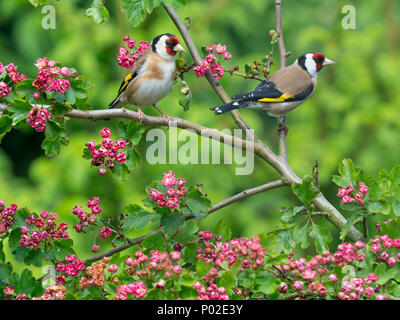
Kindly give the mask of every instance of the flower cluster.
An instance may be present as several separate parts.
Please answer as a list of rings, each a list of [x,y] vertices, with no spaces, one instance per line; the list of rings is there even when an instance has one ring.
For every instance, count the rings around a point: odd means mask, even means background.
[[[38,74],[36,79],[32,84],[39,92],[44,93],[45,91],[50,92],[55,91],[63,95],[70,87],[70,81],[64,78],[71,76],[69,67],[60,67],[56,65],[56,61],[52,60],[48,60],[46,57],[37,59],[36,64],[35,64],[38,69]]]
[[[123,45],[119,48],[118,55],[118,65],[125,68],[130,69],[134,66],[137,60],[139,60],[140,56],[144,54],[149,47],[149,43],[145,41],[141,41],[135,49],[136,41],[128,36],[124,36],[123,41],[127,43]]]
[[[92,159],[92,165],[96,166],[100,166],[104,165],[106,166],[99,169],[99,174],[103,175],[107,173],[107,169],[112,170],[115,166],[115,161],[119,163],[121,164],[127,162],[126,152],[118,152],[118,151],[126,148],[127,142],[122,138],[114,142],[110,137],[111,135],[111,130],[107,128],[103,128],[100,132],[103,139],[100,146],[97,150],[95,141],[89,141],[86,145],[90,151],[90,155]],[[116,159],[114,161],[111,159]]]
[[[128,299],[128,295],[133,295],[137,298],[144,298],[146,297],[147,289],[144,284],[143,284],[139,281],[136,282],[132,284],[124,284],[117,287],[116,292],[115,300],[126,300]]]
[[[68,277],[75,276],[79,276],[80,272],[85,269],[85,265],[83,260],[79,260],[75,255],[68,255],[64,258],[66,263],[61,263],[57,264],[56,269],[57,272],[60,273],[56,278],[56,282],[59,284],[65,284],[66,279],[66,275]]]
[[[5,97],[9,96],[11,90],[10,89],[5,82],[0,81],[0,97]]]
[[[357,277],[344,277],[341,284],[335,271],[338,266],[342,268],[348,265],[364,261],[366,256],[365,251],[365,244],[361,240],[354,243],[345,243],[338,245],[336,252],[332,254],[327,250],[323,251],[321,255],[317,255],[308,261],[302,257],[296,260],[293,258],[294,252],[293,250],[289,257],[289,264],[276,266],[283,278],[289,281],[288,283],[284,282],[278,287],[278,291],[282,293],[286,293],[290,286],[301,295],[311,295],[324,296],[328,294],[327,290],[327,286],[334,288],[334,292],[328,292],[333,295],[342,300],[374,299],[381,300],[386,297],[380,293],[381,287],[375,283],[379,279],[376,274],[370,273],[367,278]]]
[[[108,262],[109,264],[110,258],[106,257],[105,256],[102,260],[97,262],[91,266],[86,267],[86,276],[85,276],[80,279],[79,286],[81,290],[83,290],[87,287],[96,286],[100,287],[104,285],[105,281],[104,275],[104,271],[107,267]]]
[[[26,226],[22,226],[19,231],[22,233],[22,237],[20,240],[20,246],[25,247],[35,250],[41,247],[42,243],[47,242],[55,241],[61,238],[64,239],[68,239],[69,237],[68,233],[66,232],[68,225],[64,223],[60,223],[58,227],[56,222],[59,216],[55,213],[46,211],[41,211],[39,218],[33,214],[29,215],[25,220],[28,225],[32,228],[37,228],[38,230],[29,231],[30,228]]]
[[[7,229],[12,226],[15,220],[14,219],[15,213],[17,209],[18,208],[16,204],[12,204],[8,207],[5,206],[5,204],[4,200],[0,200],[0,234],[7,232]]]
[[[386,261],[387,264],[391,267],[395,266],[400,258],[400,244],[400,238],[392,239],[386,234],[381,236],[374,238],[372,242],[371,249],[382,261]]]
[[[186,179],[180,178],[175,178],[175,173],[170,170],[168,173],[164,173],[162,183],[163,186],[169,188],[163,193],[162,193],[153,188],[149,190],[149,195],[151,200],[158,203],[158,207],[166,207],[172,209],[176,208],[179,206],[181,199],[187,192],[185,187]]]
[[[72,227],[79,233],[83,231],[88,225],[97,221],[97,215],[102,212],[102,208],[99,206],[100,200],[98,197],[92,197],[87,203],[87,207],[92,211],[89,213],[82,208],[82,207],[77,205],[72,209],[72,213],[78,217],[80,221],[80,222]]]
[[[65,294],[66,288],[65,286],[60,284],[56,284],[46,289],[44,294],[38,297],[33,297],[32,300],[65,300]],[[17,298],[18,300],[18,295]],[[25,298],[26,300],[26,295]],[[23,300],[25,299],[20,299]]]
[[[221,64],[226,60],[231,59],[231,54],[226,51],[226,46],[219,44],[217,45],[213,44],[209,44],[205,50],[209,53],[206,58],[206,59],[201,61],[201,66],[194,66],[194,70],[197,77],[201,77],[205,75],[206,71],[210,71],[216,79],[222,78],[224,74],[224,68]],[[215,50],[217,56],[215,56],[213,52]]]
[[[36,106],[32,108],[32,109],[29,113],[26,122],[32,126],[37,132],[44,132],[46,128],[46,120],[50,118],[51,116],[50,112],[37,106]]]
[[[226,294],[226,290],[222,287],[218,287],[217,285],[213,284],[211,284],[206,290],[206,287],[202,284],[200,282],[196,282],[193,286],[197,291],[199,295],[196,299],[197,300],[229,300],[229,296]]]
[[[256,269],[259,267],[264,265],[265,250],[260,243],[260,238],[256,236],[250,239],[250,240],[244,237],[232,239],[230,242],[222,242],[220,236],[215,236],[215,243],[210,242],[214,236],[210,231],[200,231],[198,234],[200,243],[204,246],[204,249],[199,247],[196,252],[197,254],[196,259],[202,259],[208,263],[212,263],[215,267],[220,268],[224,261],[228,261],[228,267],[230,268],[234,263],[239,262],[241,263],[242,269]],[[214,272],[204,278],[207,282],[212,283],[214,279],[218,274]]]
[[[345,188],[340,188],[338,191],[337,196],[342,199],[342,204],[349,204],[353,203],[357,200],[359,207],[363,206],[364,202],[364,195],[368,193],[368,186],[366,186],[364,182],[359,182],[358,192],[355,192],[354,186],[350,185],[349,185]]]
[[[23,74],[18,72],[17,71],[17,67],[12,63],[11,63],[4,67],[4,68],[6,72],[7,72],[9,77],[14,83],[15,84],[21,83],[24,80],[28,78]],[[0,74],[4,73],[3,72],[3,66],[0,62]]]
[[[137,251],[133,254],[136,259],[130,257],[126,259],[126,265],[130,267],[125,271],[132,276],[139,276],[139,277],[148,275],[152,271],[159,272],[163,272],[163,276],[166,278],[171,278],[173,274],[178,275],[182,273],[182,267],[177,263],[181,258],[181,254],[177,251],[173,251],[168,254],[168,252],[161,252],[157,250],[151,250],[151,254],[150,257],[145,254],[141,251]]]

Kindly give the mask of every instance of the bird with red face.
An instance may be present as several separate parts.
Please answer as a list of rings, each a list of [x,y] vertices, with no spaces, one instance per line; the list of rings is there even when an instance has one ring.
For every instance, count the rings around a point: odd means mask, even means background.
[[[266,110],[270,116],[281,117],[298,106],[312,96],[317,86],[317,76],[320,70],[325,66],[335,64],[335,62],[327,58],[322,53],[308,53],[301,56],[291,65],[277,71],[261,82],[253,91],[232,96],[233,101],[223,105],[211,108],[217,115],[236,109],[257,109]]]
[[[174,34],[166,33],[158,36],[153,39],[149,48],[130,71],[123,81],[118,91],[118,95],[109,105],[110,108],[118,108],[127,105],[134,105],[138,108],[139,120],[142,122],[146,117],[140,108],[148,106],[154,106],[162,115],[170,120],[171,118],[158,108],[156,103],[165,97],[171,90],[176,77],[175,56],[178,52],[185,52],[184,48],[180,44],[179,40]]]

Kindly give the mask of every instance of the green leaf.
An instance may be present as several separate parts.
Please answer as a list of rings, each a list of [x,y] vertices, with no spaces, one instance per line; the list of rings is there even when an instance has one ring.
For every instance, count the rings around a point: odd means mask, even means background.
[[[46,123],[46,127],[45,134],[46,137],[41,146],[44,151],[45,151],[45,155],[49,157],[53,157],[59,154],[61,149],[61,145],[68,145],[69,141],[67,137],[67,133],[64,124],[57,121],[51,120],[53,119],[48,119]]]
[[[106,7],[103,4],[105,3],[101,0],[94,0],[91,7],[86,10],[86,15],[90,17],[92,17],[95,23],[100,24],[106,21],[108,21],[109,17],[109,13]]]
[[[327,243],[331,242],[333,240],[332,239],[331,235],[327,229],[323,227],[312,222],[312,226],[311,230],[310,235],[314,240],[317,250],[320,254],[323,251],[328,249],[328,247]]]
[[[261,292],[267,295],[269,295],[275,292],[276,291],[279,284],[277,285],[275,280],[277,280],[271,273],[267,272],[261,272],[261,273],[257,275],[256,282],[256,290]]]
[[[312,179],[313,178],[309,176],[305,176],[302,182],[302,184],[294,184],[292,185],[292,189],[293,191],[300,200],[307,206],[311,203],[312,200],[316,197],[318,193],[318,189],[314,186]]]
[[[224,287],[228,293],[229,295],[230,290],[236,287],[237,285],[237,276],[241,268],[241,263],[239,262],[235,262],[229,270],[224,272],[218,281],[218,286],[220,287]]]
[[[3,241],[0,241],[0,262],[4,262],[5,260],[5,255],[3,247]]]
[[[353,163],[352,160],[347,158],[347,159],[342,160],[338,168],[340,176],[342,177],[341,184],[338,185],[341,187],[346,187],[347,185],[351,185],[355,186],[357,181],[357,178],[360,172],[360,170],[355,168]],[[339,181],[335,180],[333,181],[336,183]]]
[[[293,240],[297,243],[299,243],[302,249],[308,248],[310,244],[310,240],[308,235],[310,232],[310,226],[308,221],[302,226],[299,225],[301,224],[297,224],[294,229],[293,234]]]
[[[42,262],[43,256],[41,250],[31,250],[28,254],[24,259],[24,261],[27,265],[31,265],[31,264],[37,267],[38,267],[42,266]]]
[[[190,240],[195,239],[197,238],[196,233],[197,233],[199,229],[197,221],[193,220],[189,220],[191,221],[186,221],[182,226],[180,231],[176,237],[174,239],[178,242],[184,243],[188,243]]]
[[[282,208],[280,209],[281,213],[281,220],[287,223],[288,223],[292,222],[293,218],[299,213],[306,208],[303,206],[296,206],[298,207]]]
[[[12,130],[12,127],[13,119],[7,115],[4,115],[0,117],[0,141],[1,143],[2,139],[6,134]]]
[[[138,205],[130,205],[125,208],[125,209],[124,213],[128,214],[128,216],[127,220],[124,220],[124,223],[122,227],[122,232],[126,232],[140,229],[147,225],[150,220],[152,216],[153,215],[149,212],[145,210]]]
[[[144,20],[147,14],[151,13],[154,8],[162,4],[162,0],[122,0],[123,4],[122,9],[127,16],[128,19],[134,27],[139,26]]]
[[[28,115],[32,108],[32,106],[24,100],[15,100],[12,105],[8,108],[9,111],[13,113],[12,118],[15,123],[18,123],[26,119]]]
[[[126,157],[127,161],[125,163],[128,169],[131,171],[138,165],[140,158],[139,154],[133,149],[128,149],[126,153]]]
[[[24,293],[28,295],[32,293],[35,290],[36,286],[36,280],[33,276],[31,271],[27,269],[26,269],[21,273],[20,282],[15,284],[15,290],[17,294],[22,293]]]
[[[160,232],[158,232],[158,233],[146,238],[142,242],[142,246],[145,248],[152,250],[165,250],[164,243],[163,245],[163,240],[162,236]]]
[[[390,213],[391,209],[391,207],[387,199],[383,198],[377,201],[372,201],[368,203],[368,211],[372,213],[380,213],[386,215],[387,215]]]
[[[11,281],[11,268],[8,264],[0,263],[0,279],[3,280],[9,284]]]
[[[206,217],[208,212],[211,208],[212,207],[211,202],[208,198],[206,198],[202,192],[197,188],[190,189],[186,196],[187,199],[185,201],[191,212],[196,219],[202,219]]]
[[[340,238],[343,242],[347,235],[347,234],[351,227],[352,227],[364,219],[363,218],[359,213],[355,213],[347,219],[347,223],[346,224],[342,229],[340,233]]]
[[[125,181],[126,180],[128,175],[130,172],[126,164],[125,163],[121,163],[123,164],[117,162],[116,161],[115,166],[111,171],[115,176],[121,180]]]
[[[215,228],[215,233],[216,237],[218,235],[222,237],[222,241],[229,241],[231,238],[231,231],[228,224],[225,220],[221,219],[217,224]]]
[[[171,233],[175,233],[184,222],[184,216],[178,213],[173,213],[171,214],[162,216],[160,221],[163,226],[163,228],[165,232],[171,234]]]
[[[29,1],[33,6],[37,7],[39,5],[43,5],[48,4],[48,0],[29,0]]]
[[[210,263],[205,262],[203,259],[198,259],[196,265],[196,271],[198,275],[199,279],[200,278],[204,276],[207,275],[212,267],[212,264]]]

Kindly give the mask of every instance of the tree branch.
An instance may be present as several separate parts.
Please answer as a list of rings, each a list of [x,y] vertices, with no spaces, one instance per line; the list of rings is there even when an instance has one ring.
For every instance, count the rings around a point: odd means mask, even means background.
[[[192,57],[195,63],[199,66],[201,65],[201,57],[192,39],[188,30],[173,8],[172,6],[163,6],[176,26],[181,34]],[[205,75],[210,84],[214,90],[223,102],[226,103],[232,102],[229,96],[219,82],[215,79],[210,71],[207,71]],[[236,123],[244,132],[250,129],[248,125],[237,110],[230,111],[230,113]],[[257,140],[257,138],[253,135],[251,140]]]
[[[276,23],[276,31],[278,35],[278,41],[280,56],[280,69],[286,67],[286,50],[284,42],[282,27],[282,17],[281,4],[281,0],[275,0]],[[287,155],[287,148],[286,137],[287,131],[283,130],[279,130],[279,145],[280,155],[283,160],[287,163],[288,162]],[[278,121],[285,125],[285,115],[278,120]]]

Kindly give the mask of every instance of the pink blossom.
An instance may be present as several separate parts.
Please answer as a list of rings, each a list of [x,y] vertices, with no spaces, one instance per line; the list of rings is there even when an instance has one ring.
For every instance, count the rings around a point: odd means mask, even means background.
[[[216,53],[220,55],[225,53],[227,48],[225,47],[227,46],[219,44],[215,46],[215,51],[218,52]]]

